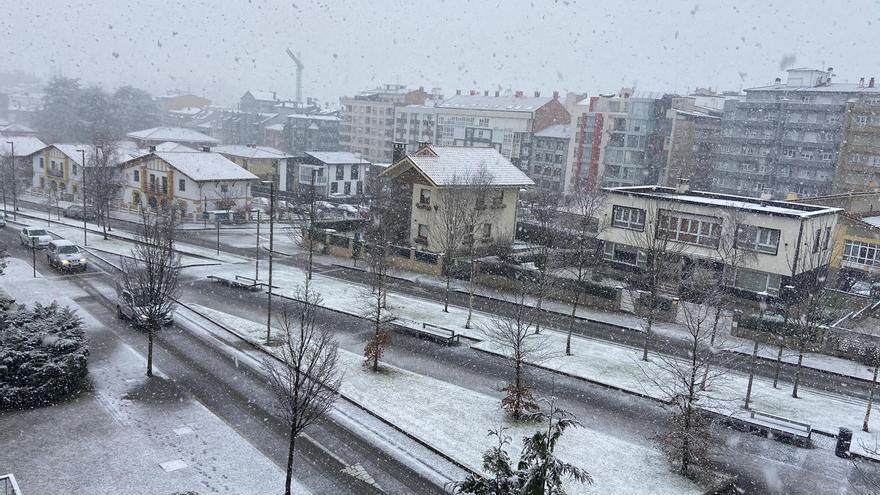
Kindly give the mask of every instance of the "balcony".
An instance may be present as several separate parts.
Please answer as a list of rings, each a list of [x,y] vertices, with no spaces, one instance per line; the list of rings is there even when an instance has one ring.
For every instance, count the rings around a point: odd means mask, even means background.
[[[429,202],[420,202],[416,204],[416,207],[420,209],[430,210],[431,208],[431,206]]]
[[[46,171],[46,175],[51,177],[55,177],[62,178],[64,174],[62,169],[47,169]]]

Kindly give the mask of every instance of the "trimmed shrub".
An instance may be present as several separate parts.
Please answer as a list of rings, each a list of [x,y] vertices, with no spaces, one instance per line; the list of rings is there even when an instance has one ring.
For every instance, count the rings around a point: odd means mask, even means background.
[[[82,388],[86,380],[88,350],[86,346],[82,320],[68,307],[61,308],[55,303],[45,306],[37,303],[32,310],[23,309],[16,311],[0,312],[0,409],[36,407],[48,405],[69,394]]]

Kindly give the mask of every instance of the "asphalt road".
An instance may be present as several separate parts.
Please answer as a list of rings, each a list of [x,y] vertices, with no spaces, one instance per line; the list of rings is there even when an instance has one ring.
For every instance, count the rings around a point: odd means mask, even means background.
[[[286,463],[288,434],[286,428],[274,412],[271,393],[259,372],[224,352],[216,345],[175,325],[157,334],[154,350],[154,362],[174,383],[181,395],[194,397],[243,436],[259,450],[284,470]],[[349,493],[354,494],[399,493],[441,494],[446,492],[394,458],[377,449],[370,438],[365,438],[328,418],[308,430],[308,438],[299,438],[294,462],[297,479],[316,493]],[[88,301],[78,301],[111,331],[103,333],[124,342],[146,356],[146,338],[142,333],[116,319],[114,302],[103,296],[113,287],[113,272],[111,267],[95,261],[84,276],[76,273],[62,276],[91,295]],[[31,250],[18,244],[17,230],[12,225],[0,231],[0,242],[6,242],[10,255],[31,262]],[[353,464],[360,464],[375,480],[381,490],[340,471]],[[45,252],[37,251],[37,271],[48,274],[53,271],[46,262]],[[89,345],[103,345],[100,341]]]
[[[819,448],[803,449],[717,427],[714,431],[720,443],[713,458],[719,468],[738,477],[740,487],[747,493],[801,493],[806,494],[840,492],[843,487],[860,483],[860,477],[850,462],[833,457],[832,445],[820,443]],[[169,369],[169,374],[182,383],[188,373],[193,383],[187,389],[223,417],[231,418],[230,424],[241,424],[241,432],[274,459],[283,451],[283,430],[265,431],[257,425],[265,417],[267,408],[241,404],[249,399],[259,404],[262,399],[254,399],[250,391],[260,384],[241,379],[245,386],[237,389],[239,370],[219,371],[212,366],[223,364],[224,357],[193,337],[170,331],[161,340],[157,363],[165,370],[165,360],[180,361],[181,370]],[[656,402],[626,395],[603,387],[559,375],[532,370],[532,384],[539,395],[557,397],[562,407],[573,413],[585,424],[600,431],[613,431],[615,435],[631,441],[649,443],[668,415]],[[496,356],[488,356],[463,346],[441,346],[409,336],[395,334],[393,346],[383,358],[392,364],[501,398],[499,387],[510,374],[509,363]],[[184,278],[182,299],[214,307],[222,299],[224,311],[258,321],[264,318],[265,297],[223,287],[204,281]],[[328,312],[320,316],[322,321],[334,328],[343,347],[359,353],[369,329],[368,325],[359,319]],[[368,469],[383,487],[392,486],[387,478],[406,478],[400,473],[396,474],[392,462],[388,465],[370,464]],[[222,404],[212,404],[211,395],[216,393],[214,380],[230,391],[231,402],[240,404],[236,411],[224,411]],[[337,474],[327,467],[327,462],[306,461],[318,473],[322,467],[330,474]],[[401,285],[398,290],[410,290],[425,298],[425,287]],[[505,311],[506,303],[480,301],[496,311]],[[333,270],[333,274],[341,274],[356,281],[361,272]],[[191,359],[207,363],[198,371],[186,362]],[[145,346],[138,338],[131,342],[137,350]],[[411,492],[405,487],[400,493],[431,493],[418,489]],[[369,442],[365,442],[364,457],[370,457]],[[396,486],[407,487],[413,485],[402,481]],[[871,471],[873,465],[862,468]],[[320,458],[319,448],[314,453]]]

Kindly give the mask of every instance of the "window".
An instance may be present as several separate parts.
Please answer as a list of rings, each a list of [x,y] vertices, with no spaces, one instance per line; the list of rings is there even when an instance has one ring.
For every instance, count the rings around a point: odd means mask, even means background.
[[[39,159],[39,168],[42,169],[44,168],[44,159],[45,158],[41,157]]]
[[[484,223],[482,227],[482,235],[483,239],[491,239],[492,229],[492,225],[489,223]]]
[[[766,292],[771,295],[775,295],[779,293],[780,279],[781,277],[777,274],[763,272],[741,268],[737,268],[734,279],[734,287],[753,292]]]
[[[185,192],[186,188],[186,183],[185,179],[179,179],[178,186],[178,191],[181,192]]]
[[[637,266],[639,261],[640,254],[636,247],[613,243],[606,243],[605,247],[604,256],[605,259],[619,263],[632,266]]]
[[[844,249],[842,260],[846,263],[856,264],[867,267],[876,266],[880,266],[880,244],[876,244],[850,240],[845,240]]]
[[[138,170],[134,170],[133,173],[133,181],[136,182],[140,182],[140,175]]]
[[[429,228],[427,224],[418,224],[418,236],[417,240],[427,244]]]
[[[823,250],[828,250],[830,245],[831,231],[833,230],[829,227],[825,227],[825,234],[823,244]]]
[[[833,158],[833,152],[824,151],[820,153],[820,157],[822,161],[831,161]]]
[[[361,181],[357,181],[356,184],[356,194],[359,195],[363,195],[363,182]]]
[[[736,239],[738,248],[745,249],[762,253],[777,255],[780,238],[780,230],[762,227],[747,225],[739,225]]]
[[[347,181],[345,182],[344,183],[344,194],[346,195],[350,195],[351,193],[351,182]]]
[[[856,120],[857,124],[864,125],[866,125],[868,121],[868,117],[865,115],[857,115]]]
[[[78,173],[78,167],[76,164],[72,164],[72,175],[77,175]]]
[[[351,165],[350,179],[354,180],[359,179],[359,165]]]
[[[718,247],[721,233],[721,225],[718,218],[700,215],[687,214],[661,210],[658,224],[657,235],[665,237],[670,240],[686,243],[714,247]]]
[[[820,249],[821,239],[821,229],[816,229],[814,236],[813,243],[812,252],[814,253],[818,253]]]
[[[221,183],[220,188],[221,193],[228,193],[229,191],[228,185],[226,184],[222,184]]]
[[[612,226],[628,229],[643,231],[645,226],[645,210],[636,208],[618,206],[614,205],[612,212]]]
[[[336,180],[343,180],[344,178],[344,165],[336,165]]]
[[[420,190],[419,203],[417,203],[421,206],[429,206],[431,201],[431,190],[426,188],[421,188]]]
[[[161,176],[161,191],[164,195],[168,193],[168,178],[167,176],[163,176],[162,178]],[[223,187],[224,186],[221,186],[221,191]],[[227,191],[222,191],[225,192]]]
[[[331,182],[330,186],[330,190],[331,194],[334,194],[338,192],[338,187],[339,183],[337,182]]]

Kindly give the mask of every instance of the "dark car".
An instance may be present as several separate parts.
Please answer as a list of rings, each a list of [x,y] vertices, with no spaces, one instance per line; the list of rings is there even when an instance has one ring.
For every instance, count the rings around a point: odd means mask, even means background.
[[[83,213],[83,207],[80,205],[71,205],[65,209],[64,216],[75,219],[84,219],[88,221],[92,221],[97,219],[97,211],[92,206],[87,206],[85,210],[85,216]]]

